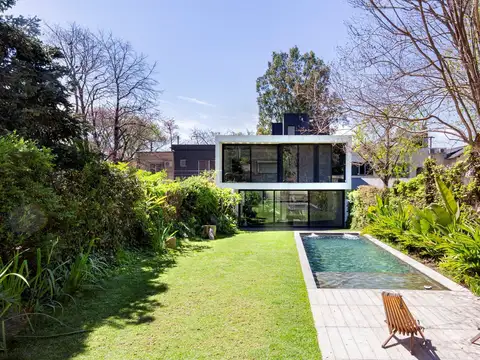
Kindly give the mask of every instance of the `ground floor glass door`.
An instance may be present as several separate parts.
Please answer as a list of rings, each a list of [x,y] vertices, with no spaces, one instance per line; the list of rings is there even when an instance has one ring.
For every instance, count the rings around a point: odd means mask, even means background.
[[[247,227],[272,226],[285,227],[283,226],[300,227],[343,227],[344,221],[344,192],[339,190],[337,191],[316,191],[298,190],[292,191],[252,190],[240,191],[242,199],[239,209],[239,225]]]

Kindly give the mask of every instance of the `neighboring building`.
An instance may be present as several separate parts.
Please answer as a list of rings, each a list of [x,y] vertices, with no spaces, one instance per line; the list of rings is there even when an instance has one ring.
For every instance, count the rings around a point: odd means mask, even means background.
[[[138,168],[155,173],[164,170],[167,172],[168,179],[174,179],[174,170],[173,153],[170,151],[162,151],[160,152],[137,152],[135,162],[135,166]]]
[[[464,146],[449,149],[445,148],[433,148],[425,147],[420,149],[412,155],[412,157],[407,176],[396,179],[396,178],[391,179],[388,186],[392,186],[395,180],[406,181],[420,174],[423,170],[423,165],[426,159],[431,157],[440,165],[450,166],[463,159],[464,159]],[[383,188],[383,183],[379,177],[375,175],[369,163],[363,159],[358,154],[354,153],[352,155],[352,189],[356,189],[362,185],[371,185]]]
[[[351,149],[351,136],[308,135],[308,118],[304,115],[286,114],[281,130],[288,135],[278,134],[279,125],[272,123],[272,133],[277,135],[241,136],[217,136],[215,148],[216,154],[216,182],[218,186],[233,189],[241,194],[242,200],[239,209],[239,222],[240,226],[305,227],[343,227],[345,223],[345,192],[351,189],[351,154],[347,149]]]
[[[190,176],[197,175],[207,170],[215,170],[215,145],[202,145],[184,144],[182,145],[172,145],[174,168],[174,178],[185,178]]]

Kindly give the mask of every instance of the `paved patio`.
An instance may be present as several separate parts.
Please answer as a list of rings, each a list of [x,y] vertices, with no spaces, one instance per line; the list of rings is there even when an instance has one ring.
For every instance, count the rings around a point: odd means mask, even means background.
[[[460,360],[480,360],[480,345],[471,344],[469,339],[478,333],[477,327],[480,323],[480,300],[468,291],[455,284],[448,279],[410,258],[383,244],[377,244],[444,285],[452,291],[412,290],[399,290],[413,315],[420,320],[421,325],[425,327],[426,345],[421,345],[420,339],[416,342],[414,355],[409,354],[409,339],[400,335],[389,342],[388,346],[385,350],[381,346],[388,336],[388,330],[384,321],[385,315],[380,290],[358,289],[317,289],[298,232],[295,236],[315,324],[318,334],[318,341],[324,360],[371,359],[423,359]]]

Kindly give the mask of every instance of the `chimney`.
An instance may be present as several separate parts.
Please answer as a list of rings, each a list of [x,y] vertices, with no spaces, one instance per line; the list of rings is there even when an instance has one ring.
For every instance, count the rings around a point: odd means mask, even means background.
[[[180,139],[179,135],[177,135],[177,146],[179,143],[179,139]]]

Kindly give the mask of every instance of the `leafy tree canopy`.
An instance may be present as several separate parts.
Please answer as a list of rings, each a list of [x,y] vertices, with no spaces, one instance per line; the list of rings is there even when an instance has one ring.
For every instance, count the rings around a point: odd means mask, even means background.
[[[264,75],[258,78],[256,85],[258,95],[257,100],[259,108],[259,121],[257,127],[257,134],[270,134],[271,122],[281,122],[284,113],[307,113],[313,121],[314,130],[318,132],[332,132],[331,127],[336,120],[339,108],[339,101],[335,94],[329,92],[330,76],[330,68],[319,58],[312,51],[302,54],[296,45],[287,52],[273,52],[272,58]]]
[[[67,91],[61,82],[61,78],[65,75],[64,69],[55,62],[61,55],[56,49],[44,45],[36,36],[39,32],[39,19],[0,15],[0,134],[6,134],[16,131],[18,135],[35,140],[41,145],[54,147],[79,137],[81,132],[80,123],[71,116]],[[0,12],[4,12],[15,4],[15,0],[0,0]]]

